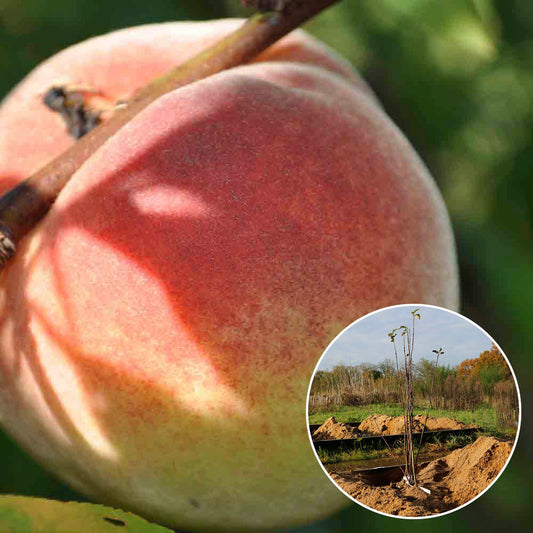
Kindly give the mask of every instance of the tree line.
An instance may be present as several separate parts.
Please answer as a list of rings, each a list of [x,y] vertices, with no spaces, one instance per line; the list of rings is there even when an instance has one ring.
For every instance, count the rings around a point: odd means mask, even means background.
[[[461,409],[472,410],[484,404],[490,404],[496,408],[499,421],[502,426],[512,424],[518,417],[518,399],[516,389],[510,368],[497,346],[493,344],[491,348],[481,353],[475,358],[466,359],[456,366],[442,364],[436,367],[433,361],[422,359],[413,365],[413,388],[416,402],[421,405],[428,400],[433,380],[433,397],[432,404],[434,408],[457,410]],[[323,410],[342,405],[363,405],[373,403],[401,403],[398,373],[395,362],[390,358],[375,364],[364,363],[357,365],[338,364],[330,370],[318,370],[313,380],[310,396],[310,410]]]

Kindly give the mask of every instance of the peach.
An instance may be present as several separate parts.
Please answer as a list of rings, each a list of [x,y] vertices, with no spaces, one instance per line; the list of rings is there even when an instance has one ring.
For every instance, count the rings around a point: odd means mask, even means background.
[[[384,112],[368,87],[345,61],[304,33],[296,31],[260,56],[256,62],[226,71],[161,97],[105,143],[72,178],[45,219],[24,240],[0,282],[0,415],[3,426],[31,454],[73,487],[95,499],[133,511],[166,525],[192,530],[250,530],[301,524],[323,517],[349,503],[321,472],[308,441],[305,412],[307,387],[318,357],[337,333],[355,318],[385,305],[418,301],[457,309],[458,283],[453,237],[445,206],[433,181],[413,149]],[[113,100],[124,98],[151,79],[233,29],[238,20],[199,23],[172,23],[128,29],[90,40],[63,51],[36,69],[5,100],[0,111],[0,173],[5,187],[26,177],[71,144],[61,120],[41,104],[42,93],[58,82],[94,87]]]

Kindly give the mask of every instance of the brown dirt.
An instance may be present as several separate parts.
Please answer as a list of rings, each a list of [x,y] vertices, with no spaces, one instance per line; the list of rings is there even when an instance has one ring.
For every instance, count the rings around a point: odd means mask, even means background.
[[[330,417],[317,429],[312,433],[312,439],[316,441],[321,440],[330,440],[337,439],[356,438],[360,435],[356,429],[346,425],[346,424],[337,422],[334,417]]]
[[[403,416],[394,417],[386,415],[372,415],[362,421],[358,428],[361,433],[372,435],[378,435],[382,434],[387,435],[402,434],[404,430],[404,420]],[[467,425],[459,421],[447,417],[440,418],[428,417],[424,431],[453,430],[479,427],[474,424]],[[425,415],[418,415],[414,417],[413,426],[415,432],[420,432],[424,426]]]
[[[495,478],[503,467],[512,450],[512,442],[504,441],[491,437],[481,436],[473,443],[455,451],[444,457],[431,462],[419,472],[417,477],[419,485],[432,491],[429,495],[418,488],[410,487],[402,481],[383,486],[373,486],[364,481],[360,475],[352,472],[331,474],[332,479],[347,493],[361,503],[387,514],[405,516],[424,516],[441,513],[453,509],[466,503],[483,491]]]

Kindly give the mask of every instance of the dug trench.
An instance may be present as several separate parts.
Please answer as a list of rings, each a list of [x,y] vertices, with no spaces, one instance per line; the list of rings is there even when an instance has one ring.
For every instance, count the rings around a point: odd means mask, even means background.
[[[327,465],[328,472],[332,480],[346,493],[360,503],[389,515],[417,517],[433,515],[449,511],[469,502],[488,487],[497,477],[505,465],[512,451],[513,442],[489,436],[479,436],[475,441],[468,445],[429,461],[421,456],[417,473],[418,487],[409,487],[402,478],[403,474],[399,468],[395,467],[362,470],[338,468],[338,465]],[[378,420],[369,420],[370,425],[360,424],[366,431],[377,426],[379,432],[403,430],[397,427],[397,423],[403,423],[403,417],[385,417]],[[454,427],[461,423],[456,421],[446,424],[446,419],[435,419],[426,424],[427,431],[434,427],[440,430],[447,429],[442,425]],[[336,428],[334,420],[320,427],[330,430],[329,437],[346,433],[346,428]],[[343,438],[353,438],[355,427],[348,426],[352,436]],[[325,434],[324,430],[316,436]],[[430,492],[423,491],[420,487]]]

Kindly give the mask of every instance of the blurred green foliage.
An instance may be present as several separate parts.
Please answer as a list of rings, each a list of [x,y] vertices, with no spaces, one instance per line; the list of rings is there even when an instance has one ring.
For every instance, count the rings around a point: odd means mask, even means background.
[[[529,0],[345,0],[307,25],[307,29],[349,59],[368,79],[390,115],[409,138],[437,180],[450,211],[457,239],[462,280],[462,312],[491,333],[509,358],[519,380],[523,404],[530,405],[529,391],[532,387],[533,311],[533,221],[533,2]],[[0,96],[4,94],[40,61],[69,45],[89,37],[123,27],[166,20],[203,19],[242,15],[247,12],[234,0],[1,0],[0,7]],[[521,436],[514,457],[499,481],[486,495],[463,510],[431,521],[409,521],[383,517],[352,504],[347,510],[317,524],[290,531],[301,533],[342,532],[360,528],[383,531],[428,529],[437,532],[498,531],[504,527],[516,532],[530,530],[531,475],[528,451],[533,445],[530,413],[524,413]],[[80,498],[40,469],[6,437],[0,434],[0,492],[38,495],[61,499]]]
[[[146,521],[132,514],[100,505],[72,502],[65,503],[49,499],[43,499],[31,497],[0,495],[0,527],[2,532],[17,533],[85,533],[89,532],[106,533],[115,533],[120,526],[122,533],[172,533],[169,529]]]

